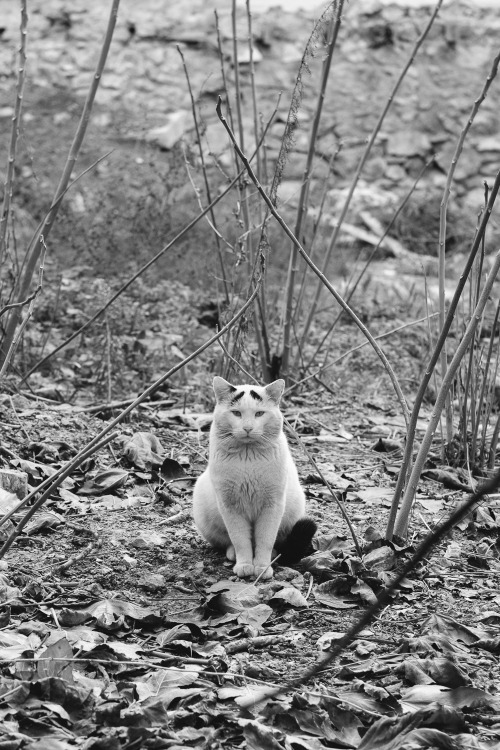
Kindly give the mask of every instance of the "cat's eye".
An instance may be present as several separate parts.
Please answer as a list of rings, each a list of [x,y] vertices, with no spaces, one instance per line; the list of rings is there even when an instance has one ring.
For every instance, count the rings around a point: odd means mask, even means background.
[[[264,415],[265,412],[263,411],[256,411],[255,414],[256,417],[260,417]]]
[[[241,411],[236,410],[232,410],[231,412],[234,416],[239,417],[241,417]]]

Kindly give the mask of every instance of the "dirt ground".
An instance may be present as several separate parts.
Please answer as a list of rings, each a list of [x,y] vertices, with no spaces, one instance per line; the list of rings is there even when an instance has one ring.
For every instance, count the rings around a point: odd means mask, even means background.
[[[291,443],[308,498],[308,513],[318,522],[317,551],[294,569],[278,567],[272,583],[239,582],[222,556],[198,538],[190,513],[192,483],[206,464],[211,397],[210,353],[120,424],[118,438],[75,470],[33,519],[2,561],[5,590],[0,636],[2,743],[11,748],[169,748],[184,747],[257,748],[390,747],[423,747],[498,748],[500,667],[498,657],[499,594],[498,499],[492,496],[467,523],[443,541],[407,579],[402,590],[341,655],[304,684],[252,707],[261,690],[285,685],[320,661],[331,643],[355,621],[392,574],[358,557],[337,505],[299,446]],[[379,549],[393,556],[388,568],[400,567],[429,529],[446,516],[464,494],[428,479],[421,482],[406,545],[387,548],[382,540],[405,427],[383,370],[372,353],[364,348],[330,371],[327,390],[316,384],[285,399],[284,411],[334,490],[342,497],[364,553]],[[27,472],[30,490],[71,458],[119,412],[94,398],[95,407],[57,401],[57,383],[51,396],[4,393],[1,403],[2,469]],[[418,381],[422,350],[414,329],[389,338],[388,352],[399,352],[400,375],[409,383]],[[174,330],[189,330],[194,341],[206,335],[206,328],[193,319],[193,293],[178,289]],[[345,321],[338,329],[337,346],[347,348],[357,336]],[[96,366],[74,402],[83,401],[99,383]],[[390,453],[373,450],[378,440],[389,441]],[[386,319],[372,321],[376,331],[391,327]],[[430,412],[427,405],[419,423],[420,435]],[[98,336],[80,350],[98,349]],[[428,467],[440,466],[435,454]]]
[[[407,539],[386,543],[384,536],[396,478],[402,462],[405,423],[387,374],[372,350],[352,322],[341,316],[332,333],[328,368],[285,396],[282,410],[301,440],[289,436],[311,515],[319,527],[310,555],[293,569],[276,566],[274,579],[267,583],[236,580],[229,563],[200,539],[191,518],[192,484],[206,465],[213,379],[228,362],[217,343],[168,379],[153,395],[116,424],[116,436],[104,447],[77,464],[10,545],[9,539],[27,511],[18,509],[0,528],[4,554],[0,562],[0,750],[119,750],[199,748],[278,750],[451,748],[500,749],[500,597],[499,494],[491,495],[410,572],[390,601],[334,660],[327,655],[411,557],[422,540],[474,490],[478,480],[465,459],[443,466],[438,433],[420,481]],[[248,283],[240,206],[234,198],[218,214],[234,281],[233,309],[223,305],[217,291],[213,233],[203,221],[133,284],[97,322],[55,356],[49,356],[93,316],[115,291],[198,212],[198,201],[186,172],[195,151],[161,150],[126,134],[124,110],[109,110],[99,102],[80,157],[79,170],[89,167],[109,149],[113,153],[68,195],[50,238],[43,289],[0,393],[0,516],[10,513],[27,493],[35,492],[114,421],[142,391],[206,342],[241,300]],[[413,253],[409,264],[384,249],[377,252],[351,304],[383,346],[411,407],[429,357],[430,340],[424,291],[435,306],[435,271],[421,268],[420,254],[435,246],[439,203],[426,198],[400,217],[390,236]],[[15,197],[17,263],[47,205],[80,113],[81,101],[66,90],[33,86],[26,91],[26,110],[40,114],[38,124],[24,130]],[[269,224],[271,262],[267,275],[271,348],[279,352],[280,303],[290,247],[274,224]],[[370,255],[375,231],[351,225],[328,269],[340,289]],[[450,209],[448,273],[451,285],[459,273],[475,227]],[[311,358],[339,311],[325,294],[301,355]],[[254,322],[249,314],[242,325],[241,362],[255,365]],[[435,387],[429,389],[416,429],[420,441],[433,410]],[[354,529],[360,556],[336,500],[341,499]],[[386,205],[367,217],[387,224]],[[293,200],[281,206],[287,218],[295,216]],[[308,449],[335,497],[303,450]],[[240,383],[244,377],[234,368],[229,377]],[[313,291],[306,287],[305,311]],[[460,322],[449,339],[455,343]]]

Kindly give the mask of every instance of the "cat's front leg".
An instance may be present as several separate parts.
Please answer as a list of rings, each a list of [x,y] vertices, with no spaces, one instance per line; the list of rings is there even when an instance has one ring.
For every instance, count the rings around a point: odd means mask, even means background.
[[[254,575],[252,539],[252,531],[250,522],[245,518],[240,515],[236,514],[225,508],[223,512],[224,521],[232,544],[228,548],[226,554],[228,559],[236,561],[233,570],[238,577],[244,578]]]
[[[257,519],[255,526],[255,547],[253,559],[254,570],[256,576],[260,576],[262,580],[270,580],[273,576],[273,571],[271,563],[274,547],[282,517],[282,509],[274,505],[270,507],[263,508]]]

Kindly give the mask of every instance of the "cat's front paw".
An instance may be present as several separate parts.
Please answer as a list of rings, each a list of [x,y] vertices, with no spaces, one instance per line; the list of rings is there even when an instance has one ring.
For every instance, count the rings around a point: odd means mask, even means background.
[[[254,572],[255,576],[260,578],[260,580],[270,580],[273,576],[273,567],[269,564],[268,566],[254,565]]]
[[[254,576],[255,572],[254,565],[250,563],[238,563],[234,566],[233,570],[236,575],[241,578],[245,578],[247,577]]]

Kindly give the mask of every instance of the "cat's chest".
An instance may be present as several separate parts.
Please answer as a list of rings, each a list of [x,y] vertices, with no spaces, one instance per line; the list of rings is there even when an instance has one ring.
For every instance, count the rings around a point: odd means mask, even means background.
[[[221,489],[244,500],[255,500],[260,497],[266,496],[282,489],[286,481],[286,467],[282,458],[279,454],[263,456],[237,454],[237,455],[221,457],[212,463],[211,470],[213,481]]]

